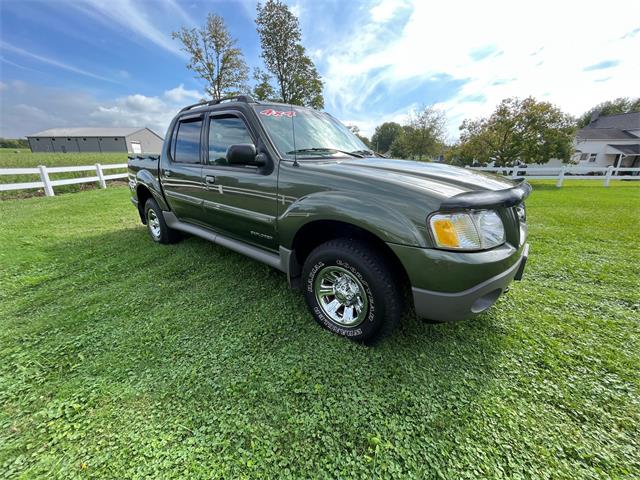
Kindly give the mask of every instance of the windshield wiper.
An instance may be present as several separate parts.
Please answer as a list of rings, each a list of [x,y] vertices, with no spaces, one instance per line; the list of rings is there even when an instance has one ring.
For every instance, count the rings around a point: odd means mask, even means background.
[[[376,156],[376,154],[375,152],[371,150],[366,149],[364,150],[358,150],[350,152],[351,153],[360,155],[364,157],[367,156]]]
[[[364,158],[364,155],[358,151],[354,152],[351,152],[333,148],[316,147],[312,148],[308,148],[298,149],[291,151],[287,152],[287,154],[313,153],[337,152],[354,157],[359,158]]]

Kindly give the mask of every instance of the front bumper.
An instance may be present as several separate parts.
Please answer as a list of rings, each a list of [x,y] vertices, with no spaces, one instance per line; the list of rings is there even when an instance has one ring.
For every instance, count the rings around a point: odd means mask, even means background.
[[[412,287],[414,303],[417,316],[438,321],[448,321],[464,319],[480,313],[491,307],[512,281],[521,279],[528,255],[529,245],[525,244],[522,249],[520,257],[508,268],[502,272],[464,291],[451,293],[434,291]]]

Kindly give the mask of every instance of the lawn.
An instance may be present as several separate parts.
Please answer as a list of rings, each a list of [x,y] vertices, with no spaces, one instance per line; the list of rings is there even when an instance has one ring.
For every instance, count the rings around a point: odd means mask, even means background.
[[[14,149],[0,148],[0,168],[36,167],[42,164],[49,167],[82,165],[91,166],[97,163],[105,165],[123,163],[127,163],[127,153],[33,153],[27,149]],[[18,191],[0,191],[0,200],[44,195],[43,188]],[[14,183],[40,181],[40,175],[0,175],[0,183]],[[97,183],[69,185],[55,187],[55,193],[67,193],[96,188]],[[51,180],[91,176],[95,176],[95,172],[76,172],[54,173],[49,174]],[[106,174],[124,173],[127,169],[115,169],[106,171]]]
[[[640,186],[629,183],[610,188],[568,182],[562,189],[538,183],[528,203],[531,255],[525,276],[492,310],[471,321],[433,325],[411,318],[391,337],[373,349],[347,341],[319,328],[308,314],[301,295],[287,288],[285,277],[270,268],[194,237],[172,246],[153,246],[123,187],[58,196],[0,202],[0,477],[39,478],[376,478],[640,478],[640,246]]]

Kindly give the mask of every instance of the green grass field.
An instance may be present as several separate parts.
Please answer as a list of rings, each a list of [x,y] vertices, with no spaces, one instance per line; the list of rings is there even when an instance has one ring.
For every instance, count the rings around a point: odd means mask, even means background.
[[[412,319],[379,346],[370,349],[330,334],[314,323],[299,293],[288,290],[285,277],[270,268],[194,237],[172,246],[153,246],[129,201],[128,189],[119,187],[67,195],[0,202],[0,477],[26,478],[438,478],[640,478],[640,246],[640,188],[630,183],[608,188],[567,184],[561,189],[538,183],[528,203],[531,255],[525,276],[492,310],[471,321],[434,325]]]
[[[42,165],[50,167],[84,165],[90,166],[99,163],[105,165],[110,164],[127,163],[127,153],[33,153],[27,149],[12,149],[0,148],[0,168],[35,167]],[[0,200],[44,195],[43,190],[32,189],[17,191],[0,191]],[[14,183],[40,181],[39,175],[1,175],[0,183]],[[83,190],[96,188],[96,183],[86,183],[84,184],[68,185],[55,187],[56,194],[63,193],[77,192]],[[89,176],[95,176],[95,172],[67,172],[65,173],[53,173],[49,175],[51,180]],[[127,169],[113,169],[106,172],[107,174],[124,173]]]

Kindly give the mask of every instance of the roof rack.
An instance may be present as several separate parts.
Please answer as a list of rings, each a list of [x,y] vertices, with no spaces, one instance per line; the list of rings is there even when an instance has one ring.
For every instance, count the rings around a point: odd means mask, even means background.
[[[200,102],[195,104],[189,105],[181,109],[180,113],[194,108],[232,102],[255,103],[255,100],[249,95],[239,95],[237,96],[227,97],[215,100],[204,102]]]

